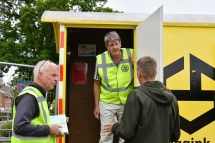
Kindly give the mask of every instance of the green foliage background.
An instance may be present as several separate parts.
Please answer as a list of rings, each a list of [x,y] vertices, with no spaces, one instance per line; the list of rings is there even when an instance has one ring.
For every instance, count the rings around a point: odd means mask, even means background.
[[[59,61],[59,56],[56,52],[56,50],[53,27],[51,23],[41,23],[40,19],[42,15],[45,10],[60,11],[69,11],[69,10],[81,12],[83,11],[106,12],[118,12],[108,7],[104,7],[107,1],[108,0],[0,0],[0,61],[5,62],[24,64],[34,65],[41,60],[48,59],[56,63]]]
[[[11,122],[6,122],[5,124],[1,126],[1,129],[7,129],[7,131],[1,131],[1,132],[0,136],[3,137],[11,137],[12,133],[9,129],[12,129],[12,122],[10,121]]]
[[[53,27],[51,23],[42,23],[41,20],[42,15],[46,10],[55,11],[69,11],[71,10],[75,12],[91,12],[89,11],[98,12],[119,12],[108,7],[104,7],[108,0],[0,0],[0,62],[5,62],[21,64],[35,65],[38,61],[48,59],[56,63],[60,62],[59,61],[59,56],[56,52],[56,46],[54,34]],[[14,96],[18,95],[16,94],[16,80],[24,80],[33,79],[33,73],[31,68],[28,69],[19,67],[19,68],[15,70],[16,77],[14,77],[12,81],[10,81],[9,85],[14,88]],[[0,70],[4,72],[1,72],[0,73],[0,78],[3,77],[3,73],[7,73],[10,67],[6,65],[0,65]]]

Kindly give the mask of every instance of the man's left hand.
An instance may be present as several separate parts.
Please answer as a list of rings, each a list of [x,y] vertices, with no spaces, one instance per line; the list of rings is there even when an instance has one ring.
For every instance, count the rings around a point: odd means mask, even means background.
[[[134,65],[134,58],[133,53],[131,57],[130,55],[129,57],[131,61],[132,65]]]

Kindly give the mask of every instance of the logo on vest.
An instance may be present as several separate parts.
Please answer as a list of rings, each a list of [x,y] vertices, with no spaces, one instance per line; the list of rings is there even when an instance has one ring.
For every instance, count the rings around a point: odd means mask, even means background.
[[[127,72],[129,69],[128,65],[122,65],[121,69],[123,72]]]

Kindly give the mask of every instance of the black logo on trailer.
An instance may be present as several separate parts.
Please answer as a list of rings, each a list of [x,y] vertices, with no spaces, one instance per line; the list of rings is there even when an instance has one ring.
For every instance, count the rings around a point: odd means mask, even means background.
[[[215,105],[214,96],[215,96],[213,91],[202,91],[201,88],[201,73],[202,73],[212,79],[215,80],[215,68],[204,62],[198,58],[191,54],[190,55],[190,90],[171,90],[176,97],[177,97],[178,101],[214,101],[214,105]],[[198,130],[209,124],[215,120],[215,108],[213,108],[200,116],[191,121],[188,120],[181,116],[180,115],[181,129],[190,134],[192,134]],[[166,86],[166,80],[175,74],[183,70],[184,68],[184,57],[182,57],[164,68],[164,83]],[[184,83],[179,83],[182,84]]]

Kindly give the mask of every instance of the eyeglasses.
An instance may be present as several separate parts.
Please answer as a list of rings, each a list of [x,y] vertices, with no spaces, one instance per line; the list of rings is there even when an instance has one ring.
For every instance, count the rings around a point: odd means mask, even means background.
[[[39,73],[41,68],[47,61],[48,61],[50,60],[46,60],[40,65],[39,69]]]

